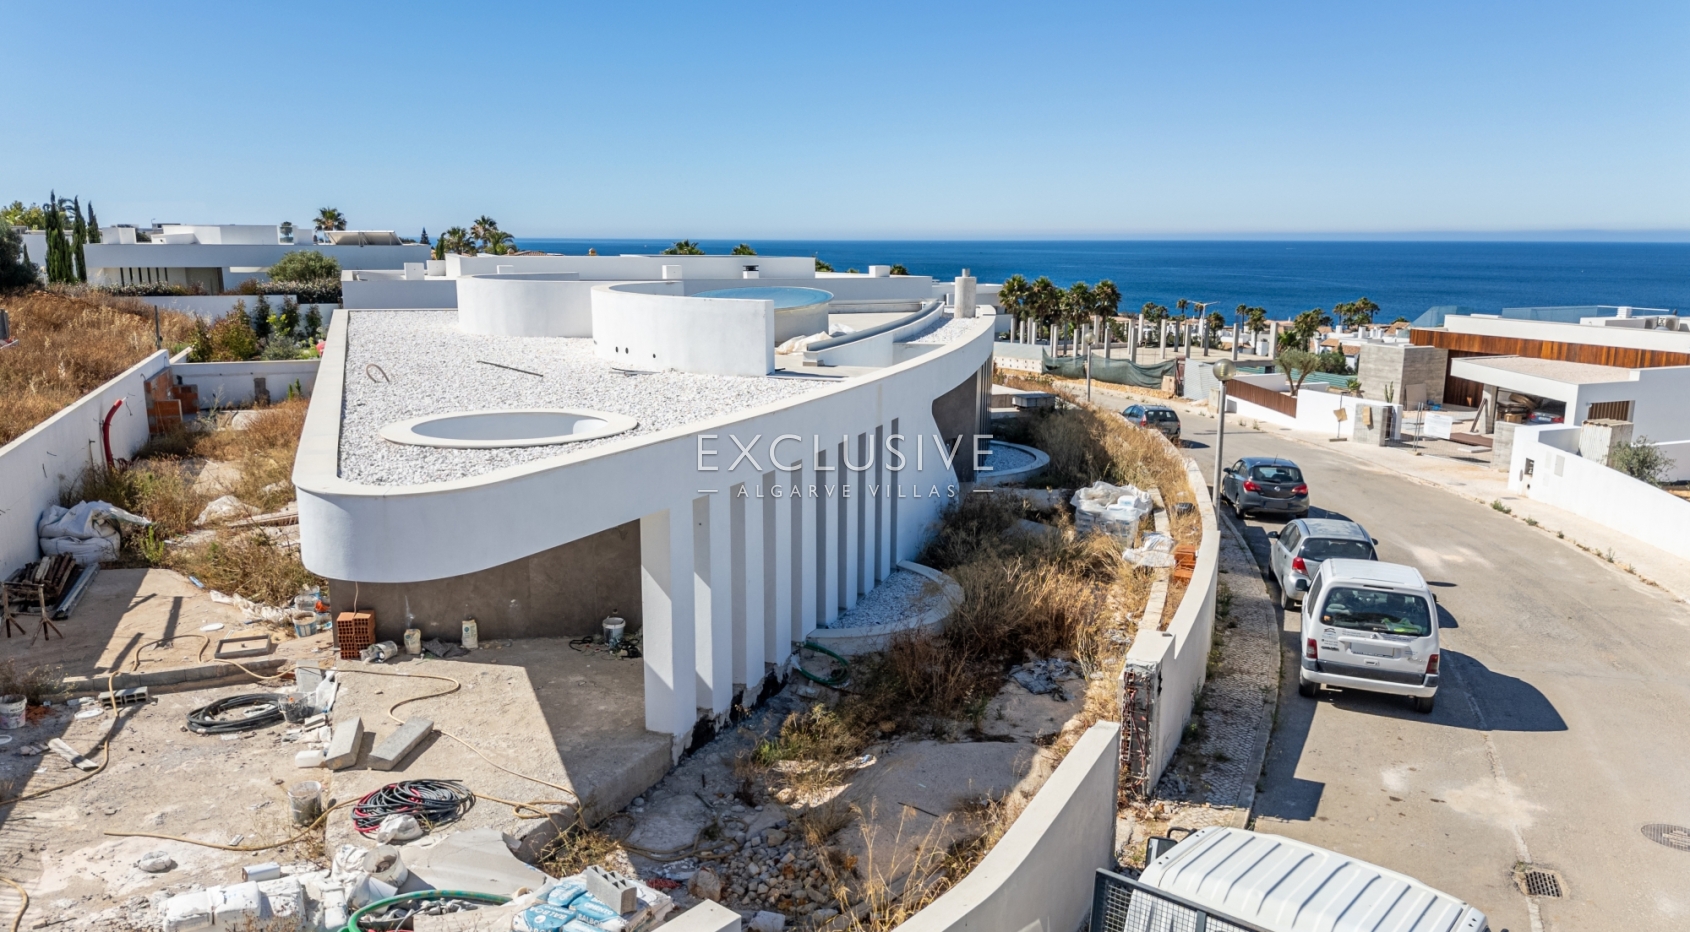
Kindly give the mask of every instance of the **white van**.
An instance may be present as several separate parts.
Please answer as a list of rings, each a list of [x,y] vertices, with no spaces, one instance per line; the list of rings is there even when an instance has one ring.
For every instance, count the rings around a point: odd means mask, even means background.
[[[1136,881],[1105,871],[1099,871],[1091,932],[1164,932],[1200,928],[1277,932],[1488,932],[1488,920],[1481,910],[1406,875],[1287,837],[1233,828],[1212,827],[1199,830],[1156,856]]]
[[[1332,559],[1322,562],[1303,601],[1301,625],[1303,644],[1298,690],[1304,697],[1317,697],[1321,685],[1411,697],[1416,712],[1431,713],[1439,683],[1438,613],[1434,596],[1419,571],[1409,566],[1354,559]]]

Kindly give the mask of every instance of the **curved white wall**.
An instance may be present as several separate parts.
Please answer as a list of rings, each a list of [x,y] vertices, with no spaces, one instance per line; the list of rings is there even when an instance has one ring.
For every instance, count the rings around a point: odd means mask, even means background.
[[[591,330],[599,357],[628,368],[651,370],[675,369],[679,371],[742,376],[763,376],[774,370],[775,318],[774,301],[685,297],[680,280],[594,286],[592,293]]]
[[[592,337],[591,290],[595,283],[579,281],[577,272],[557,272],[537,274],[476,275],[456,280],[460,330],[469,333],[530,337]]]

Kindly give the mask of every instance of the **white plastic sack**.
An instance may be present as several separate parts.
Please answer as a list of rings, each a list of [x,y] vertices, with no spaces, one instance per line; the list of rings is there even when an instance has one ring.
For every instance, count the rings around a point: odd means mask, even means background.
[[[394,814],[383,819],[374,836],[375,840],[382,844],[389,844],[396,841],[401,842],[411,841],[422,836],[423,830],[415,817],[407,814]]]
[[[149,526],[151,521],[105,502],[88,502],[84,501],[69,509],[51,505],[44,513],[38,524],[38,538],[66,537],[83,539],[102,536],[102,530],[116,531],[113,522],[129,523],[139,526]]]
[[[256,509],[242,502],[233,495],[224,495],[210,502],[195,519],[195,526],[205,526],[209,524],[220,524],[249,517],[256,513]]]
[[[1070,501],[1076,511],[1076,526],[1082,533],[1096,531],[1118,535],[1129,535],[1136,531],[1138,524],[1153,508],[1153,502],[1149,494],[1132,486],[1116,486],[1099,480],[1091,486],[1076,490]]]
[[[1172,567],[1177,563],[1172,553],[1176,542],[1168,535],[1153,531],[1145,536],[1139,547],[1125,549],[1122,555],[1124,560],[1137,566],[1156,567]]]

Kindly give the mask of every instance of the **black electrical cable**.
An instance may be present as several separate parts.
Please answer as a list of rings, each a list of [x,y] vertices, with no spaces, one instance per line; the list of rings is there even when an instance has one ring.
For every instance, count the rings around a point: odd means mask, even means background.
[[[356,831],[366,835],[374,834],[385,818],[394,815],[412,815],[426,831],[458,820],[474,806],[475,796],[462,782],[446,780],[412,780],[389,784],[367,794],[352,807],[351,816]]]
[[[218,700],[189,712],[187,718],[188,729],[199,734],[227,734],[259,729],[282,723],[284,719],[282,708],[283,696],[276,694],[243,694]],[[244,717],[224,719],[218,717],[234,710],[243,708],[251,710]]]

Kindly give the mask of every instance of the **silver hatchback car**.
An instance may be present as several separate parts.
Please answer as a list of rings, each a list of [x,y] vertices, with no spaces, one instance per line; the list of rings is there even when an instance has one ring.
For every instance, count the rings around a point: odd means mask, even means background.
[[[1338,558],[1376,560],[1375,543],[1362,526],[1349,520],[1301,518],[1287,523],[1280,531],[1267,533],[1270,540],[1270,568],[1279,583],[1281,594],[1281,607],[1288,609],[1301,601],[1321,564],[1327,559]]]

